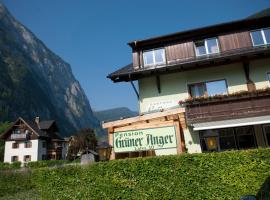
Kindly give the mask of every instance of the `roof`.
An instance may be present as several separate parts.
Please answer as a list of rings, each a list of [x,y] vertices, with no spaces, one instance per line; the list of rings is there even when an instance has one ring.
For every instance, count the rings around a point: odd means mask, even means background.
[[[107,78],[109,78],[115,82],[128,81],[137,80],[143,77],[167,73],[172,73],[181,71],[190,70],[195,68],[207,66],[206,67],[217,65],[228,64],[233,62],[237,62],[247,58],[251,60],[265,57],[270,56],[270,45],[266,46],[262,46],[254,48],[254,47],[240,49],[236,49],[216,54],[198,57],[190,58],[191,59],[180,60],[176,62],[165,65],[138,69],[134,69],[132,63],[108,75]]]
[[[270,16],[269,12],[265,12],[263,15],[259,15],[252,17],[240,20],[224,23],[209,26],[175,33],[141,40],[136,40],[128,43],[131,48],[135,50],[138,49],[143,49],[143,50],[157,47],[175,42],[193,41],[198,39],[202,39],[208,37],[215,37],[221,34],[228,33],[226,34],[232,33],[254,29],[268,27],[270,27]],[[249,49],[238,49],[213,55],[192,58],[190,59],[182,60],[162,66],[158,66],[150,68],[136,69],[133,68],[132,63],[127,65],[112,73],[106,77],[110,79],[115,82],[138,80],[138,79],[146,76],[150,76],[154,74],[165,73],[164,70],[168,73],[171,72],[186,70],[198,65],[212,65],[212,62],[218,60],[223,62],[227,62],[229,59],[233,58],[234,60],[241,59],[245,56],[252,56],[256,54],[266,53],[269,54],[269,48],[251,48]]]
[[[134,49],[148,46],[146,47],[152,48],[161,43],[163,44],[166,43],[171,43],[177,41],[181,41],[198,39],[199,38],[201,39],[207,37],[211,37],[222,34],[223,33],[228,33],[238,31],[242,31],[252,29],[263,28],[262,26],[263,24],[265,28],[270,26],[270,14],[266,14],[261,17],[256,17],[248,18],[240,20],[217,24],[209,26],[183,31],[165,35],[155,37],[147,38],[149,39],[136,40],[129,42],[128,45]]]
[[[55,121],[56,120],[50,120],[48,121],[40,121],[39,123],[40,129],[44,130],[45,128],[45,130],[50,128],[53,124]]]
[[[45,121],[41,121],[40,124],[40,129],[37,125],[33,120],[26,120],[20,117],[19,117],[8,130],[4,131],[6,132],[1,135],[1,138],[5,138],[6,134],[12,129],[14,125],[18,123],[20,120],[24,122],[29,128],[33,130],[33,132],[39,137],[43,137],[58,140],[65,140],[57,133],[49,133],[45,131],[50,128],[55,122],[54,120]]]
[[[38,136],[43,137],[49,137],[47,133],[45,132],[47,131],[44,131],[38,128],[38,127],[34,121],[29,120],[25,120],[21,118],[18,119],[20,119],[26,123],[29,127],[33,129],[33,130]]]

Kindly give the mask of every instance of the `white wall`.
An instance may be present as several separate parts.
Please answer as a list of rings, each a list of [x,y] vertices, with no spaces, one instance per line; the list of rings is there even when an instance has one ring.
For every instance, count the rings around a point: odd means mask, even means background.
[[[171,104],[178,105],[179,100],[184,100],[188,98],[188,85],[193,83],[197,83],[207,81],[212,81],[217,80],[226,79],[228,87],[228,92],[233,93],[245,90],[247,91],[246,81],[242,63],[236,63],[234,64],[224,65],[217,67],[206,68],[189,71],[182,72],[171,74],[161,75],[160,78],[161,89],[161,93],[158,93],[155,77],[143,78],[138,81],[139,85],[140,99],[140,112],[148,112],[149,105],[154,102],[154,103],[161,102],[161,103],[172,102]],[[258,79],[262,79],[265,81],[266,77],[259,75]]]
[[[24,145],[24,141],[20,142],[18,142],[19,144],[19,148],[13,149],[12,147],[12,143],[15,143],[15,141],[6,141],[5,144],[5,149],[4,162],[11,162],[11,157],[14,156],[18,156],[19,161],[23,163],[24,161],[24,156],[26,155],[30,155],[31,157],[31,161],[37,161],[38,159],[38,158],[39,140],[30,140],[32,143],[32,148],[25,148]]]
[[[171,74],[161,75],[160,78],[161,89],[161,93],[158,93],[155,77],[149,77],[138,80],[140,96],[139,104],[141,113],[149,111],[149,105],[162,105],[166,107],[168,105],[178,105],[179,100],[184,100],[188,98],[188,84],[196,83],[200,82],[217,80],[222,79],[226,79],[228,88],[228,94],[233,93],[241,91],[247,91],[246,79],[242,63],[233,63],[235,64],[224,65],[215,67],[205,68]],[[270,87],[269,81],[267,77],[267,73],[270,72],[270,59],[262,59],[260,60],[250,61],[250,77],[254,82],[258,90],[263,88]],[[195,131],[195,132],[190,128],[184,130],[185,145],[189,153],[200,153],[201,151],[200,143],[199,138],[199,133]]]

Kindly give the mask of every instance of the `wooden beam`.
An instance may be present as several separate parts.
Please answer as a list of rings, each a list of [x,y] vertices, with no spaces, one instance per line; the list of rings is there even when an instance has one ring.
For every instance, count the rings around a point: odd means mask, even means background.
[[[174,124],[176,133],[177,147],[177,154],[179,154],[183,152],[182,149],[181,133],[181,129],[180,131],[181,125],[180,127],[179,121],[174,121]]]
[[[186,112],[185,111],[185,108],[176,108],[174,109],[166,110],[162,112],[158,112],[135,117],[115,121],[104,123],[102,125],[103,128],[115,127],[119,126],[123,126],[127,124],[143,121],[149,120],[152,119],[166,116],[171,115],[182,113]]]
[[[174,125],[174,121],[165,121],[161,123],[160,122],[150,123],[138,124],[130,126],[126,126],[115,128],[114,131],[115,132],[127,131],[132,130],[146,129],[151,128],[157,128],[167,126],[172,126]]]

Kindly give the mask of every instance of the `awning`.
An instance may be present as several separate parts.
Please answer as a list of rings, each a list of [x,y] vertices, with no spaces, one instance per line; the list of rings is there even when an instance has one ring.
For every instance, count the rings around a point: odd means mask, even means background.
[[[194,123],[193,126],[193,130],[195,131],[213,129],[225,128],[234,127],[247,126],[252,125],[265,124],[270,123],[270,115],[266,115],[268,116],[264,116],[245,118],[241,118],[228,120],[216,121],[207,122],[199,123]]]

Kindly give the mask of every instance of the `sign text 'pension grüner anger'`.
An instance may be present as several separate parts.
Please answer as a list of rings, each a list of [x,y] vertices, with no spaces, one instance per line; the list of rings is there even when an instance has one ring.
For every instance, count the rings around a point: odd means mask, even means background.
[[[148,129],[136,130],[119,132],[115,132],[114,135],[114,150],[116,153],[123,152],[142,151],[154,149],[158,149],[175,148],[177,145],[175,131],[175,127],[173,126],[170,126],[166,127],[154,128]]]

